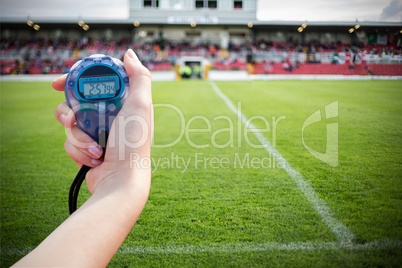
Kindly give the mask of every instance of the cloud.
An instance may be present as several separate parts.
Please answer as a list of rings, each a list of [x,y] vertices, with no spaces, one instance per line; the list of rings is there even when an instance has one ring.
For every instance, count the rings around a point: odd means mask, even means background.
[[[380,20],[385,20],[390,21],[388,20],[398,21],[402,21],[402,0],[392,0],[388,6],[383,9],[381,14],[380,16]]]

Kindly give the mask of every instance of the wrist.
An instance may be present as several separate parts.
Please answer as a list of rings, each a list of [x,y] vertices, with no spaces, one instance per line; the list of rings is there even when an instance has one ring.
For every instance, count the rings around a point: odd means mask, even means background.
[[[113,192],[118,192],[127,195],[131,198],[133,193],[137,194],[141,194],[141,196],[148,196],[150,190],[151,176],[151,168],[142,168],[123,166],[116,167],[115,163],[102,163],[111,167],[101,169],[95,168],[88,172],[87,179],[88,188],[92,194],[100,193],[105,194],[109,194]]]

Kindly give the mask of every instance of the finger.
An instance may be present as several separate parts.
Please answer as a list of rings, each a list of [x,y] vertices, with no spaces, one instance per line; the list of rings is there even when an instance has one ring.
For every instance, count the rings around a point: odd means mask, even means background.
[[[60,91],[64,91],[64,87],[67,75],[68,74],[65,74],[61,76],[54,80],[51,84],[54,89]]]
[[[129,49],[124,57],[124,66],[126,70],[129,77],[130,85],[129,95],[126,101],[127,105],[132,109],[143,108],[145,113],[148,114],[150,109],[149,105],[152,103],[151,84],[151,75],[148,69],[142,65],[135,53],[130,49]],[[139,111],[138,110],[137,115]]]
[[[79,167],[83,165],[82,164],[86,165],[90,167],[94,167],[98,166],[103,163],[103,159],[94,159],[89,156],[76,148],[70,141],[68,138],[65,142],[65,149],[68,155],[76,162]]]
[[[102,148],[89,136],[81,130],[78,126],[79,125],[73,125],[70,129],[69,127],[68,135],[68,139],[71,144],[78,150],[84,154],[94,159],[98,159],[102,156],[103,152]]]
[[[125,134],[125,139],[136,146],[130,146],[126,152],[129,153],[135,151],[149,156],[150,150],[150,145],[153,127],[152,110],[151,78],[151,75],[148,69],[143,66],[133,51],[130,48],[125,55],[124,60],[124,66],[129,77],[129,94],[119,114],[119,119],[123,118],[127,119],[131,118],[124,127],[126,133],[119,133],[120,136]]]
[[[71,128],[74,125],[75,121],[75,117],[74,113],[71,109],[67,104],[66,102],[62,102],[56,109],[55,112],[55,116],[58,121],[65,127],[67,128]]]

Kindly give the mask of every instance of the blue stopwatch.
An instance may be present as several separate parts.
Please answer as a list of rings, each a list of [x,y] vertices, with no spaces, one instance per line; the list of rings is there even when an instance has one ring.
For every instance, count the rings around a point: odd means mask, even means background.
[[[65,88],[65,95],[67,103],[73,111],[75,115],[76,122],[81,129],[97,142],[99,139],[99,135],[103,130],[108,134],[114,119],[120,110],[128,94],[129,79],[122,62],[118,59],[100,54],[94,54],[75,63],[70,70],[66,79]]]

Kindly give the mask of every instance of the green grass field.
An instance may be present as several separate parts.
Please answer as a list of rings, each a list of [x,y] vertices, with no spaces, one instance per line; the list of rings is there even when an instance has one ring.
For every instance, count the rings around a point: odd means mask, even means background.
[[[290,170],[265,148],[256,148],[261,143],[214,90],[212,85],[204,81],[153,82],[153,96],[155,107],[155,126],[152,185],[149,199],[137,223],[111,262],[109,267],[261,267],[402,267],[402,81],[267,81],[215,82],[218,88],[252,123],[264,136],[289,164]],[[62,222],[68,217],[68,191],[78,169],[64,151],[65,129],[54,119],[54,109],[64,98],[64,94],[51,89],[50,83],[34,82],[1,82],[1,267],[9,266],[33,249]],[[304,147],[301,128],[308,117],[318,110],[324,115],[324,107],[338,100],[338,116],[320,121],[304,129],[304,144],[323,154],[326,148],[327,124],[338,124],[338,164],[334,167],[316,158]],[[91,195],[84,186],[78,203],[82,203]],[[293,172],[299,173],[304,186]]]

